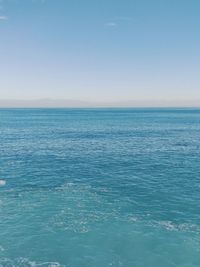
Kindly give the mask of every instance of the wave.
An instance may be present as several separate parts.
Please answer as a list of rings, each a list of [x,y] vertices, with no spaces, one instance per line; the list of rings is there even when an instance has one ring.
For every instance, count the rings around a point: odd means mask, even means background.
[[[19,267],[66,267],[66,265],[63,265],[57,262],[38,262],[32,261],[26,258],[21,258],[23,257],[12,260],[13,259],[4,258],[0,259],[0,267]]]

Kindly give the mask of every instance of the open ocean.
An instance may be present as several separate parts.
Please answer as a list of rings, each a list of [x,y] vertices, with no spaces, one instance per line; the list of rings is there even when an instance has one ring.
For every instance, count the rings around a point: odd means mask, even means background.
[[[0,179],[5,180],[7,185],[0,187],[0,267],[127,267],[200,267],[200,110],[196,109],[0,109]]]

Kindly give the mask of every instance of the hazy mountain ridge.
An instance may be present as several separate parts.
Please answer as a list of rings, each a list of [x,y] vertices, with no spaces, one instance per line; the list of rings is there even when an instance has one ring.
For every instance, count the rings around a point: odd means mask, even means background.
[[[22,100],[24,99],[13,100],[15,99],[0,99],[0,108],[84,108],[107,107],[200,107],[200,100],[195,100],[197,101],[191,100],[173,100],[175,101],[167,100],[131,100],[127,101],[109,102],[105,102],[85,101],[69,99],[51,99],[45,98],[47,99]]]

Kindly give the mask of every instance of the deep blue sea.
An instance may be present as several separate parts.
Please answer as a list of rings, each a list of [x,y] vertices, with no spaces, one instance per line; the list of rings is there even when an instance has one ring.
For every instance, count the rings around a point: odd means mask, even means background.
[[[200,110],[196,109],[0,109],[0,179],[5,180],[7,185],[0,187],[0,267],[136,267],[200,267]]]

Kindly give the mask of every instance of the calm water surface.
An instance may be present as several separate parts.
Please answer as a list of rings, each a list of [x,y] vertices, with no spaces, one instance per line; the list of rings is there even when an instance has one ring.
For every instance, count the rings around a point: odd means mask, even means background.
[[[200,267],[200,110],[166,109],[0,109],[0,179],[6,180],[6,185],[0,188],[0,267],[35,267],[39,266],[50,267]]]

